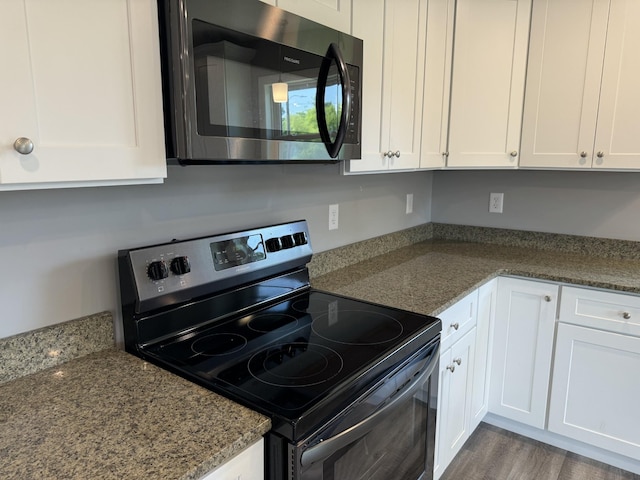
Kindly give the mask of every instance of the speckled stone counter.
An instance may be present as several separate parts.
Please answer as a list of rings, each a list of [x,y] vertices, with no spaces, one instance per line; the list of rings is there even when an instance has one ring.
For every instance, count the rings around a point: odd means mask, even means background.
[[[432,240],[405,247],[314,278],[311,284],[316,288],[426,314],[436,315],[488,280],[499,275],[513,275],[615,290],[640,294],[640,260],[605,257],[560,251],[500,245],[440,240]]]
[[[48,368],[59,365],[71,360],[85,355],[114,347],[114,336],[113,317],[110,312],[102,312],[96,314],[28,332],[10,337],[0,339],[0,384]]]
[[[139,479],[188,480],[197,479],[256,441],[270,428],[269,419],[122,351],[104,350],[12,381],[0,386],[0,479]]]

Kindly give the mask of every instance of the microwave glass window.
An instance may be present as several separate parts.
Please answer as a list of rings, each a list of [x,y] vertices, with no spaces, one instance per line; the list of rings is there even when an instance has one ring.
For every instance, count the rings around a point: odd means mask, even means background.
[[[202,136],[228,136],[261,139],[313,142],[321,142],[316,111],[316,102],[318,77],[323,57],[272,42],[229,30],[194,19],[193,28],[197,121],[198,134]],[[342,89],[336,64],[331,65],[325,94],[325,113],[331,140],[335,139],[339,125],[342,105]]]

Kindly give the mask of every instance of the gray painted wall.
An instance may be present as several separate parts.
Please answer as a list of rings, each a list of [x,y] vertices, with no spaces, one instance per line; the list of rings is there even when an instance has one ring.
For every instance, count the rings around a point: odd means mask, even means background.
[[[618,172],[513,171],[441,171],[435,173],[433,181],[432,218],[434,222],[483,226],[580,235],[640,241],[640,173]],[[504,192],[504,214],[488,213],[489,196],[491,192]]]
[[[171,168],[165,185],[155,185],[16,192],[0,192],[0,263],[3,274],[0,281],[0,338],[105,310],[118,312],[115,257],[118,249],[287,221],[303,218],[308,220],[313,247],[317,252],[418,225],[430,221],[432,174],[427,172],[389,175],[341,176],[338,165],[289,165],[285,166],[230,166]],[[328,206],[331,202],[340,204],[340,228],[336,231],[328,231]],[[414,193],[414,214],[405,215],[406,193]]]

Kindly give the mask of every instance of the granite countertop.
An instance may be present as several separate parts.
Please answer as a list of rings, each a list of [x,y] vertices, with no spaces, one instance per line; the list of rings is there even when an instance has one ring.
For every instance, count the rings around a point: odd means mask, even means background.
[[[499,275],[514,275],[640,294],[640,260],[610,258],[558,251],[455,241],[434,240],[419,243],[390,252],[329,273],[313,279],[312,286],[319,289],[429,315],[437,315],[485,282]]]
[[[55,367],[13,380],[0,386],[0,479],[165,479],[188,480],[197,479],[262,437],[271,427],[267,418],[127,353],[111,349],[84,356]]]
[[[257,440],[270,429],[270,420],[260,415],[124,352],[109,348],[0,385],[0,478],[10,478],[197,479]],[[489,244],[430,240],[395,250],[314,278],[311,283],[315,288],[425,314],[437,315],[478,286],[499,275],[514,275],[616,290],[640,294],[640,259],[620,259],[549,250]]]

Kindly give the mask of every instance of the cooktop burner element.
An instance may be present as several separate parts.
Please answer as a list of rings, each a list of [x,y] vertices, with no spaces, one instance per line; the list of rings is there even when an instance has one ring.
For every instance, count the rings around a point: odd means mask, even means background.
[[[241,335],[230,333],[218,333],[214,334],[206,335],[194,341],[191,345],[191,349],[196,355],[209,356],[219,356],[228,355],[242,350],[247,344],[246,338]]]
[[[339,316],[349,318],[348,322],[338,320],[338,314],[330,312],[317,315],[312,324],[313,331],[322,337],[328,340],[348,345],[372,345],[388,343],[400,337],[403,332],[403,326],[398,320],[391,316],[383,313],[367,310],[349,310],[340,312]]]
[[[258,352],[249,359],[248,368],[252,376],[261,382],[278,387],[291,387],[300,388],[315,385],[329,381],[341,372],[344,365],[340,354],[331,348],[322,345],[308,344],[304,342],[293,342],[295,343],[279,344]]]

